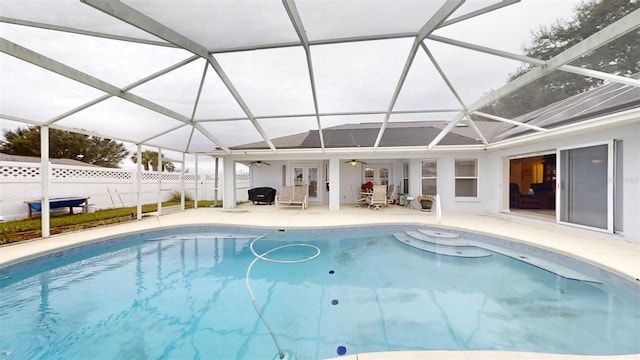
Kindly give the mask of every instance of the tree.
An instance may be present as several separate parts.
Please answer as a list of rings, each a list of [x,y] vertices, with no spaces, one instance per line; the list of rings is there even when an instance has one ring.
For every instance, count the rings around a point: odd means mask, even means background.
[[[143,168],[147,171],[151,170],[154,171],[158,171],[158,152],[150,151],[146,150],[148,151],[143,151],[141,156],[142,160],[142,164]],[[162,161],[162,171],[173,172],[175,171],[175,166],[172,162],[166,161]],[[137,152],[131,156],[131,160],[135,163],[137,163]]]
[[[543,60],[548,60],[632,12],[640,7],[640,1],[618,0],[586,1],[578,5],[573,19],[566,21],[559,21],[551,27],[542,27],[534,33],[531,45],[524,49],[527,56]],[[483,110],[504,117],[513,117],[539,109],[552,103],[601,85],[603,80],[583,76],[561,71],[555,71],[500,99]],[[570,63],[572,65],[602,71],[608,73],[625,76],[640,72],[640,37],[637,32],[633,31]],[[522,67],[509,76],[509,81],[516,79],[530,70],[534,66],[529,64]]]
[[[129,153],[123,144],[112,140],[60,130],[50,129],[49,134],[49,153],[50,158],[64,158],[78,160],[90,164],[106,167],[118,168],[120,161],[126,158]],[[29,127],[25,128],[19,128],[15,131],[7,130],[3,130],[3,139],[0,139],[0,152],[13,155],[34,156],[40,156],[40,127]]]

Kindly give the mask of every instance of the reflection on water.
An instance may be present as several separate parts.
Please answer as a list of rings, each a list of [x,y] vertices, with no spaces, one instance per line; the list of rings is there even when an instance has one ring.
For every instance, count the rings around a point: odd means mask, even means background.
[[[640,352],[640,326],[639,291],[616,289],[610,284],[591,284],[566,279],[499,254],[484,258],[457,258],[440,256],[403,245],[378,228],[341,232],[315,232],[308,235],[275,233],[257,243],[257,253],[289,241],[312,243],[323,250],[316,260],[287,266],[258,262],[251,273],[251,284],[259,305],[285,348],[294,352],[298,358],[323,358],[336,356],[336,349],[343,345],[347,354],[396,350],[505,350],[588,354],[619,354]],[[253,310],[244,286],[245,270],[253,258],[247,247],[254,236],[212,232],[175,235],[157,235],[111,246],[108,253],[96,249],[25,267],[26,274],[13,273],[3,277],[0,289],[1,359],[44,358],[82,359],[87,358],[236,358],[247,359],[272,357],[276,351],[268,333]],[[307,249],[290,249],[274,255],[286,258],[305,258]]]

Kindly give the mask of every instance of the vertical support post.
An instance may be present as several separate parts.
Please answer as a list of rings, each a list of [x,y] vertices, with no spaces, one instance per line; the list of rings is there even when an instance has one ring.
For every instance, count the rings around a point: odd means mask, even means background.
[[[42,237],[50,237],[50,207],[49,196],[50,174],[49,151],[49,127],[43,125],[40,132],[41,140],[41,184],[42,189],[41,216],[41,229]]]
[[[421,176],[422,168],[421,159],[410,159],[409,164],[409,196],[416,198],[418,195],[422,193],[422,183]],[[440,187],[437,188],[440,189]]]
[[[182,156],[182,162],[180,178],[180,186],[181,196],[180,205],[181,211],[185,211],[185,154],[183,151]]]
[[[500,211],[505,212],[510,212],[510,159],[507,157],[503,157],[502,160],[502,189],[501,187],[502,200],[500,208]]]
[[[614,152],[614,140],[609,140],[607,146],[607,188],[607,231],[610,233],[614,233],[614,183],[616,182],[611,179],[615,179],[614,170]]]
[[[337,157],[333,157],[329,159],[329,209],[335,211],[340,210],[340,161]]]
[[[219,159],[217,156],[215,159],[214,180],[214,207],[217,207],[218,199],[219,176]]]
[[[198,209],[199,194],[198,190],[199,180],[200,174],[199,176],[198,159],[199,161],[197,153],[195,156],[195,186],[194,205],[194,209]]]
[[[158,147],[157,158],[157,174],[158,178],[157,183],[158,187],[157,189],[158,193],[157,198],[157,212],[158,216],[162,215],[162,149]]]
[[[435,196],[436,220],[437,224],[441,224],[442,218],[442,212],[441,203],[441,199],[439,194],[436,194]]]
[[[226,209],[231,209],[236,207],[236,201],[235,197],[236,187],[235,176],[236,178],[235,167],[235,161],[227,157],[223,158],[223,174],[224,178],[223,185],[223,207]]]
[[[141,194],[142,190],[142,175],[141,177],[142,169],[142,148],[141,144],[137,144],[137,158],[136,175],[137,199],[136,197],[137,207],[137,218],[139,221],[142,217],[142,198]]]

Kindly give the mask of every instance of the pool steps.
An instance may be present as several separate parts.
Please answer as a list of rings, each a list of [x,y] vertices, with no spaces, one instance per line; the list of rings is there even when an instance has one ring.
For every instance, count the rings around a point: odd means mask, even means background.
[[[502,247],[471,240],[460,238],[460,234],[424,229],[419,229],[415,231],[408,230],[403,233],[393,233],[394,237],[400,242],[418,249],[442,255],[449,256],[469,258],[474,258],[490,256],[492,252],[504,255],[560,276],[567,279],[595,283],[602,283],[597,280],[581,273],[558,264],[536,257],[529,255],[525,255],[519,252]]]
[[[405,244],[418,249],[441,255],[468,258],[475,258],[491,256],[492,254],[488,251],[472,246],[466,246],[460,243],[446,242],[438,242],[435,240],[428,240],[419,238],[420,234],[414,231],[406,231],[403,233],[395,233],[393,234],[396,239]]]

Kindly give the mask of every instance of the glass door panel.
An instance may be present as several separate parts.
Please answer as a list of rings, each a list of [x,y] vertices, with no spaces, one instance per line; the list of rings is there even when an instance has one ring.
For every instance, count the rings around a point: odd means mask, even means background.
[[[309,186],[309,196],[310,200],[313,199],[317,199],[318,197],[318,168],[316,167],[309,167],[307,170],[307,178]]]
[[[562,204],[559,215],[560,221],[608,230],[608,144],[565,150],[560,151],[562,177],[560,191],[560,197]]]
[[[368,165],[363,168],[364,173],[363,174],[364,182],[372,181],[374,184],[383,185],[388,185],[390,177],[390,165]]]
[[[384,185],[388,185],[389,183],[389,174],[390,172],[388,167],[385,166],[380,168],[378,173],[379,177],[379,184]]]
[[[375,182],[375,176],[374,178],[375,169],[372,167],[367,166],[367,167],[364,168],[364,181],[362,182],[367,182],[372,181],[370,182]]]
[[[293,172],[293,185],[303,185],[305,184],[304,177],[304,168],[302,167],[294,167]]]
[[[619,140],[614,142],[615,159],[614,176],[616,180],[614,184],[615,188],[614,193],[614,232],[623,232],[623,206],[624,194],[623,190],[624,184],[623,161],[623,140]]]

